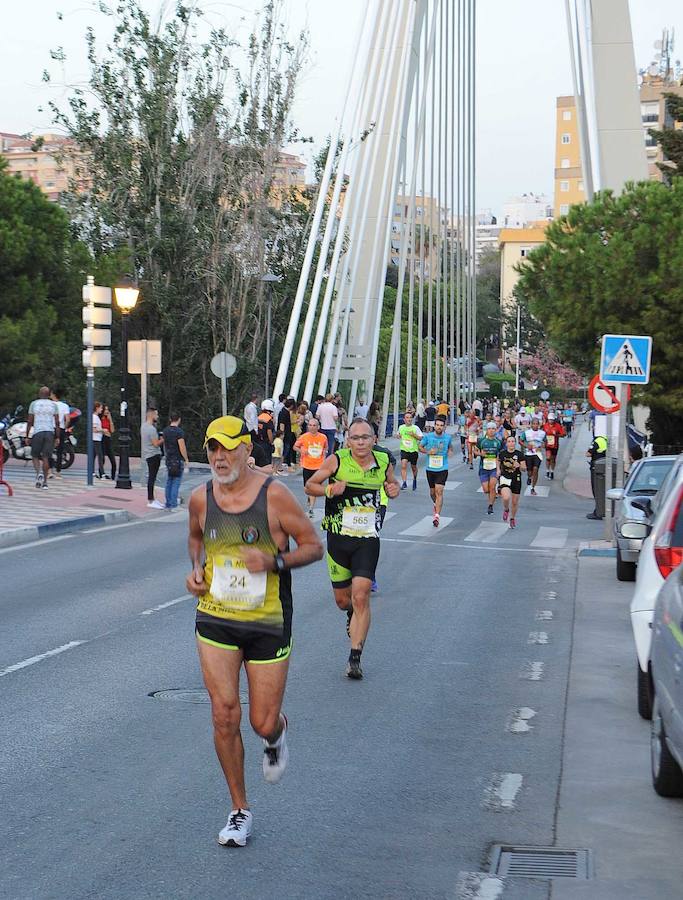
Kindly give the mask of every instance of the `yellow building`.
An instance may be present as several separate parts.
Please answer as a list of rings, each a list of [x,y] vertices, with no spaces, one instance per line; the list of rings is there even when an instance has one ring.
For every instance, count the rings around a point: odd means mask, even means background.
[[[38,185],[50,201],[58,201],[61,195],[71,189],[73,181],[77,190],[83,190],[87,185],[86,179],[76,178],[76,167],[80,155],[74,140],[63,136],[54,134],[34,135],[20,135],[0,133],[0,152],[7,162],[9,174],[15,174]]]
[[[678,81],[659,75],[644,74],[640,89],[641,116],[643,125],[648,165],[649,176],[651,180],[663,180],[663,174],[657,164],[662,163],[664,159],[662,150],[655,140],[649,133],[650,129],[661,130],[665,127],[674,127],[674,123],[667,114],[664,93],[672,93],[683,97],[683,85]]]
[[[576,108],[573,96],[557,97],[556,106],[556,134],[554,184],[554,217],[558,217],[567,214],[571,205],[584,202],[586,198],[581,167],[581,152]]]
[[[416,199],[414,229],[414,239],[411,246],[407,247],[407,272],[411,266],[416,276],[420,277],[422,260],[424,260],[424,278],[435,278],[439,255],[438,249],[443,237],[446,220],[444,210],[433,197],[426,196],[422,197],[418,195]],[[402,224],[407,232],[411,201],[410,197],[398,195],[394,207],[392,220],[390,264],[399,267],[403,239]],[[424,238],[424,251],[421,247],[421,243]]]
[[[501,230],[499,239],[501,266],[501,286],[500,290],[501,304],[501,311],[504,315],[514,313],[516,304],[513,295],[514,289],[520,277],[515,268],[517,264],[522,263],[531,251],[544,243],[546,222],[540,222],[526,228],[505,228]]]

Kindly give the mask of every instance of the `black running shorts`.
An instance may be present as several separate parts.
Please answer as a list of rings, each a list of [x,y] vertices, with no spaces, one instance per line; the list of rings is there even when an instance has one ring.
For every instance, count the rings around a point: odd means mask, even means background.
[[[521,494],[522,483],[521,476],[517,475],[516,477],[509,479],[502,475],[498,485],[498,493],[502,493],[503,488],[508,488],[512,494]]]
[[[418,465],[418,451],[411,452],[400,450],[400,456],[401,460],[406,460],[412,465]]]
[[[237,629],[229,620],[224,623],[196,621],[195,632],[198,641],[227,650],[242,650],[244,661],[256,663],[266,663],[283,661],[290,656],[292,644],[291,631],[291,618],[286,618],[282,634],[278,635],[253,629],[245,629],[242,622]]]
[[[527,469],[528,470],[541,466],[541,461],[535,453],[530,455],[525,455],[525,461]]]
[[[436,485],[445,485],[448,478],[448,470],[434,471],[427,470],[426,474],[429,487],[432,488]]]
[[[363,577],[374,581],[380,550],[380,539],[375,537],[360,538],[328,533],[327,538],[327,561],[329,574],[333,587],[342,588],[351,585],[352,577]]]

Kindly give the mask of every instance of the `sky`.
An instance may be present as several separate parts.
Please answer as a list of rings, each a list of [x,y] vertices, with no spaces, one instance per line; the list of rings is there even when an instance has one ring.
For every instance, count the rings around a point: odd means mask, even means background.
[[[477,0],[477,208],[500,214],[503,203],[512,196],[531,192],[552,195],[554,156],[555,97],[572,92],[563,0]],[[63,101],[67,93],[65,87],[48,88],[40,79],[45,67],[63,84],[84,83],[87,73],[83,35],[90,24],[104,37],[110,25],[96,10],[95,0],[32,0],[28,3],[11,3],[4,12],[0,44],[0,131],[23,133],[50,129],[50,114],[38,110],[49,98]],[[301,75],[294,118],[302,134],[311,135],[319,147],[330,132],[339,111],[364,0],[283,0],[288,24],[293,33],[307,26],[311,44],[309,59]],[[675,56],[683,58],[683,4],[678,0],[630,0],[637,68],[646,67],[651,61],[654,43],[665,26],[673,27],[680,40]],[[245,36],[260,0],[202,0],[208,22]],[[50,59],[50,50],[63,46],[67,57],[62,69]],[[171,0],[141,0],[152,12]]]

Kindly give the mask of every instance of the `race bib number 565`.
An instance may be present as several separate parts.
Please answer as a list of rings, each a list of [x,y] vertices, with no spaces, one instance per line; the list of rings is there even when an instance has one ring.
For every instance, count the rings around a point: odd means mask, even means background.
[[[353,537],[375,537],[377,533],[376,528],[376,511],[375,507],[360,507],[354,507],[344,508],[342,515],[342,525],[341,534]]]

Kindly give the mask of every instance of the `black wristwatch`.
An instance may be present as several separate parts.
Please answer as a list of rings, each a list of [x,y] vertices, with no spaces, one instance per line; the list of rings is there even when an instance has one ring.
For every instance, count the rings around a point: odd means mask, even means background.
[[[279,574],[281,574],[287,570],[287,566],[285,561],[281,553],[279,553],[274,556],[274,561],[275,567],[274,571]]]

